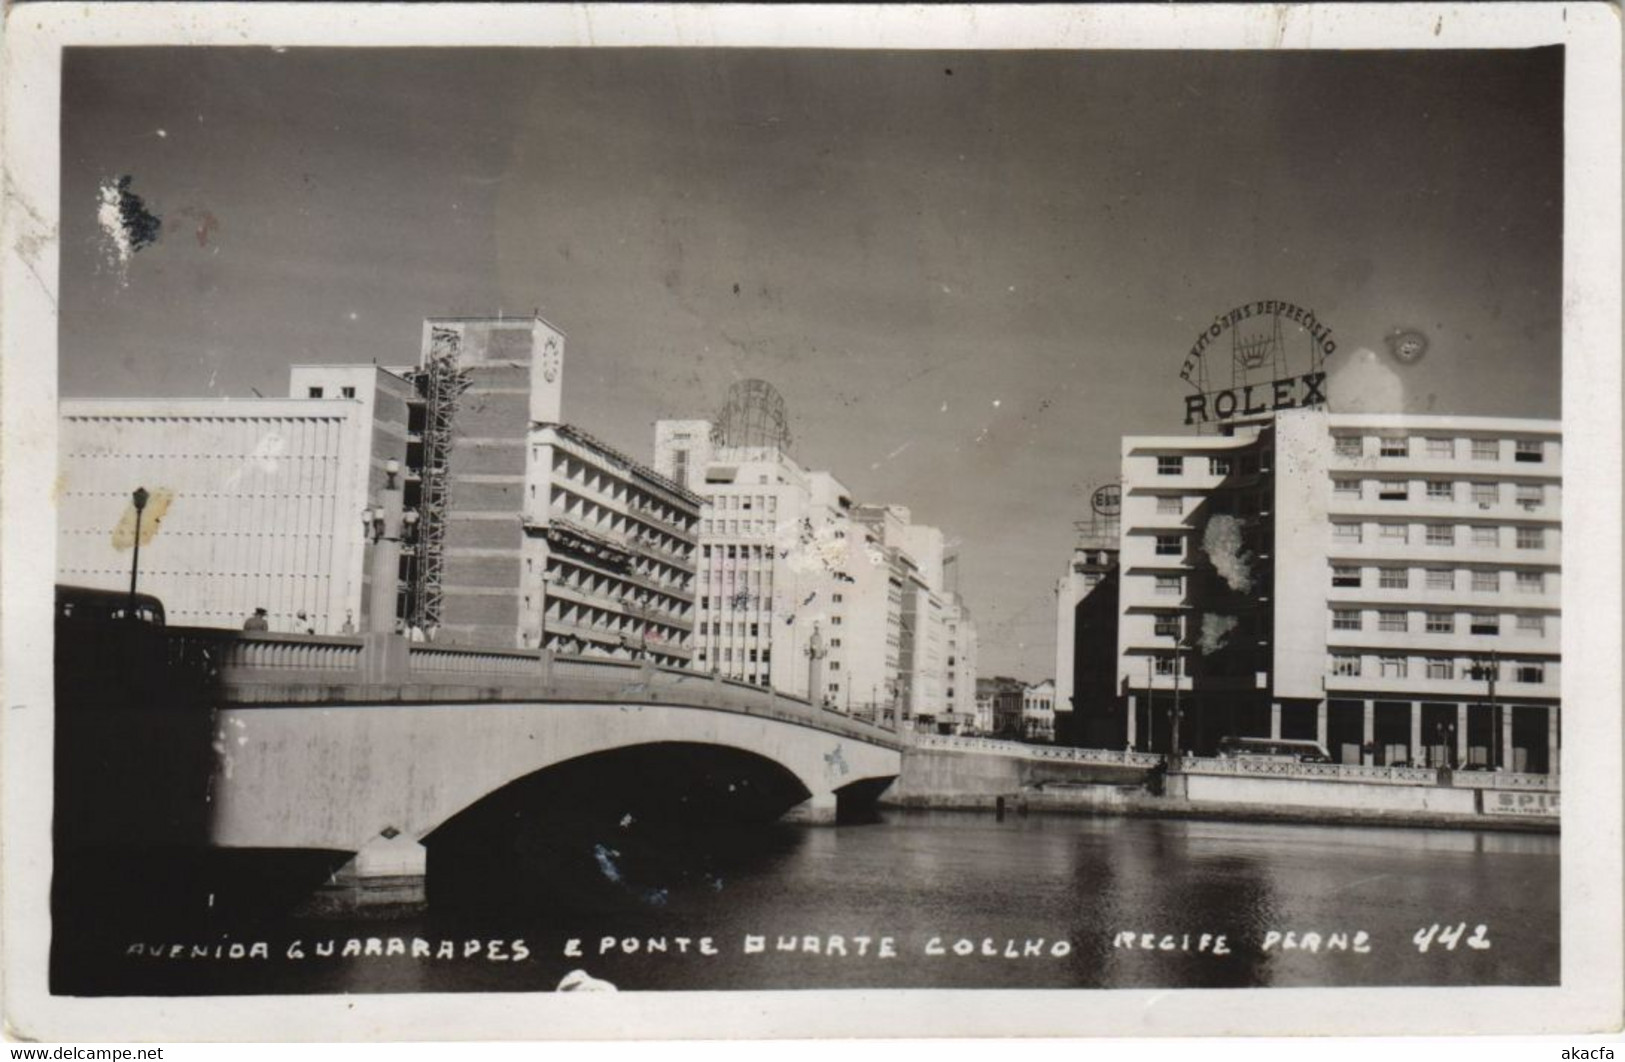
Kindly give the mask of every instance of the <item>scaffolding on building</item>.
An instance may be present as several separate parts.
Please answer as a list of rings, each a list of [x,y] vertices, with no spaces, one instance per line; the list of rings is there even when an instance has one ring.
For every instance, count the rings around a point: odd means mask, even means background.
[[[409,596],[408,625],[427,630],[441,626],[445,545],[450,506],[450,461],[458,399],[471,383],[467,370],[460,365],[461,334],[451,328],[433,327],[427,356],[413,379],[424,405],[418,534],[416,549],[416,584]]]

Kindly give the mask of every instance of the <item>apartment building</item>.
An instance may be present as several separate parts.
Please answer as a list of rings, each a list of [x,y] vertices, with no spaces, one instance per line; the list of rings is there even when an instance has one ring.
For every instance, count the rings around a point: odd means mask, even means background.
[[[1181,747],[1210,754],[1222,736],[1275,736],[1319,741],[1337,762],[1493,766],[1538,772],[1558,770],[1561,588],[1561,433],[1555,420],[1331,413],[1296,409],[1218,436],[1124,438],[1117,677],[1125,696],[1124,743],[1141,748]]]

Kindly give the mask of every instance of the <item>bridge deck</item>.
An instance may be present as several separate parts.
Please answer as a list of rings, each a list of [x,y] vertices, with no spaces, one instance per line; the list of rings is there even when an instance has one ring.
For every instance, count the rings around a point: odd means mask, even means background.
[[[534,703],[538,702],[672,704],[776,718],[895,750],[907,740],[893,729],[779,692],[707,674],[632,661],[528,651],[413,643],[398,635],[303,636],[202,628],[170,627],[150,631],[162,644],[143,656],[176,676],[188,677],[195,693],[220,706]]]

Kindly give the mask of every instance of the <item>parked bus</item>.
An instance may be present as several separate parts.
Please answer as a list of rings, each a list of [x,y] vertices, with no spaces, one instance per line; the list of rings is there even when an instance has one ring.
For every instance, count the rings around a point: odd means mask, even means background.
[[[56,586],[56,619],[59,624],[91,624],[117,622],[130,618],[151,627],[163,627],[165,623],[165,612],[161,601],[153,595],[121,591],[60,585]]]
[[[1219,741],[1218,754],[1221,758],[1321,763],[1332,762],[1328,752],[1319,742],[1311,740],[1244,737],[1224,737]]]

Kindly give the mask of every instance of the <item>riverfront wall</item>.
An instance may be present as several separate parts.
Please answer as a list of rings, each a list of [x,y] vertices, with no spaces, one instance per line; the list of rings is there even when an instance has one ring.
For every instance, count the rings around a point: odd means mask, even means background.
[[[1458,772],[1449,777],[1428,769],[1306,764],[1256,764],[1187,758],[1181,771],[1167,776],[1159,770],[1160,756],[1099,750],[1057,748],[983,739],[917,736],[903,754],[902,774],[881,799],[888,805],[919,808],[983,808],[1003,806],[1011,810],[1459,828],[1554,830],[1559,822],[1560,792],[1549,776],[1490,772]]]

